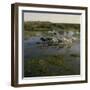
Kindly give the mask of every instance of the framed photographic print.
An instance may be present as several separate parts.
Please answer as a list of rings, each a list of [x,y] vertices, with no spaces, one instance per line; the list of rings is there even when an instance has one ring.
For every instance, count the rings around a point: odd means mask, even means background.
[[[62,84],[77,83],[86,83],[87,81],[87,7],[66,6],[58,5],[52,5],[36,4],[16,3],[11,5],[11,51],[11,85],[17,87],[23,86],[50,85]]]

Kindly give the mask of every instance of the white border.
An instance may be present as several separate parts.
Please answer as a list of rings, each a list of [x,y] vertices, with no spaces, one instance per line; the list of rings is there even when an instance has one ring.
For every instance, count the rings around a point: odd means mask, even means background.
[[[50,8],[46,8],[32,7],[25,7],[21,6],[19,7],[18,8],[18,20],[19,24],[18,29],[19,33],[17,34],[19,35],[18,42],[19,51],[18,52],[19,56],[18,54],[18,83],[21,84],[29,84],[40,83],[55,82],[61,82],[74,81],[78,81],[85,80],[85,11],[83,10],[79,10],[65,9],[58,9],[52,8],[54,9]],[[22,10],[28,10],[43,11],[58,12],[67,12],[71,13],[69,12],[74,13],[82,13],[81,18],[81,30],[80,28],[81,33],[79,34],[81,34],[80,39],[80,44],[81,42],[80,46],[81,50],[80,48],[80,56],[82,56],[80,60],[80,62],[81,68],[80,66],[81,75],[76,75],[62,76],[57,76],[45,77],[41,77],[27,78],[22,79]]]

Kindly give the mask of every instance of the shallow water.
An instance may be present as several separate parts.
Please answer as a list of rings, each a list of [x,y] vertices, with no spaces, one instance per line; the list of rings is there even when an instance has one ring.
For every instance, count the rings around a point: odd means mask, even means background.
[[[24,58],[27,59],[25,58],[29,59],[28,58],[40,56],[45,55],[52,55],[65,54],[63,55],[72,54],[79,54],[80,52],[80,45],[79,41],[77,41],[73,43],[71,48],[62,48],[52,47],[48,46],[50,47],[44,47],[42,48],[37,45],[36,42],[41,42],[40,39],[40,37],[33,37],[27,40],[24,40]]]
[[[60,75],[68,75],[66,74],[70,75],[74,74],[76,75],[80,74],[80,43],[79,41],[73,42],[72,47],[70,48],[59,48],[48,46],[50,47],[44,47],[42,48],[40,47],[35,43],[39,41],[40,43],[40,37],[33,37],[31,38],[27,39],[29,40],[24,40],[24,61],[29,60],[30,62],[30,58],[32,61],[32,58],[37,58],[41,59],[39,58],[49,56],[53,57],[51,56],[55,55],[59,55],[63,57],[64,67],[62,66],[58,66],[60,67],[56,66],[52,65],[53,66],[48,66],[48,68],[49,72],[53,73],[54,72],[59,74]],[[35,74],[34,73],[38,71],[33,72],[35,71],[32,71],[32,74],[34,75],[29,74],[29,76],[38,76]],[[25,74],[26,77],[27,75],[27,73],[23,73]],[[39,77],[41,75],[40,73]],[[48,76],[48,73],[47,74]],[[64,74],[61,74],[62,73]]]

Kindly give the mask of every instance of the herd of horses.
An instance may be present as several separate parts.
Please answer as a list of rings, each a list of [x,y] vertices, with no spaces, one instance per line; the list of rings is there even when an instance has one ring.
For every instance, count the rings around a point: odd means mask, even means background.
[[[39,36],[40,37],[40,42],[37,42],[38,46],[40,46],[40,47],[58,47],[58,48],[63,48],[63,47],[69,48],[72,47],[73,42],[77,41],[78,38],[72,35],[70,37],[68,34],[65,34],[66,32],[63,31],[63,33],[60,34],[59,32],[57,32],[54,30],[50,32],[49,30],[48,34],[50,34],[49,36],[47,35],[45,36],[42,35],[42,36]],[[52,35],[51,37],[50,35]],[[74,34],[74,33],[73,33]],[[65,35],[64,35],[65,34]]]
[[[41,43],[38,42],[37,44],[41,45],[41,47],[53,47],[64,48],[62,47],[70,48],[72,45],[74,40],[75,42],[76,38],[72,37],[73,38],[61,37],[63,38],[50,37],[42,37],[40,38],[41,42]]]

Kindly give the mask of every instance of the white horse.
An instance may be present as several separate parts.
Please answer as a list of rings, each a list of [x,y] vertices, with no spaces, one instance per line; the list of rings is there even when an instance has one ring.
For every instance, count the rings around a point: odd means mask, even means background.
[[[65,47],[71,47],[72,45],[72,39],[68,38],[70,39],[68,39],[64,37],[63,36],[63,41],[65,45]]]
[[[53,36],[52,40],[54,43],[58,43],[58,39],[54,37]]]
[[[76,37],[72,37],[72,40],[75,41],[78,39]]]

